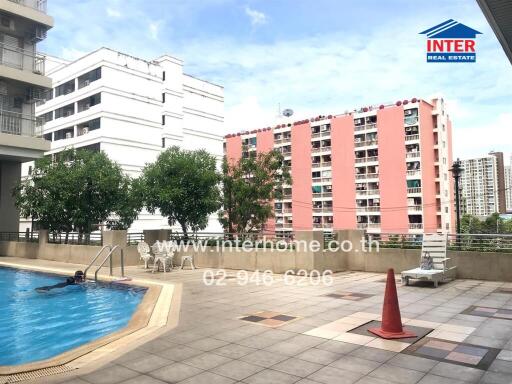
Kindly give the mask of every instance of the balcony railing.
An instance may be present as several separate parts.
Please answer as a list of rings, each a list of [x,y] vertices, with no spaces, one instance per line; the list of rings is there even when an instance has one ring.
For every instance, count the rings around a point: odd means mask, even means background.
[[[413,176],[420,175],[421,171],[419,170],[407,170],[407,176]]]
[[[30,71],[36,74],[44,75],[45,67],[45,60],[44,56],[39,55],[36,53],[19,48],[8,44],[0,43],[0,64],[26,71]]]
[[[317,153],[315,152],[319,152],[330,151],[331,149],[331,147],[329,146],[325,146],[323,147],[314,147],[312,148],[312,152]]]
[[[380,206],[363,206],[365,207],[360,206],[358,207],[356,207],[357,212],[379,212],[380,210]]]
[[[414,134],[412,135],[406,135],[405,137],[405,141],[408,141],[419,140],[419,134]]]
[[[357,163],[374,162],[378,161],[378,157],[376,156],[371,156],[373,157],[368,157],[356,158],[355,161]]]
[[[47,9],[47,1],[45,0],[9,0],[14,3],[15,3],[35,9],[41,12],[46,13]]]
[[[357,223],[357,228],[360,229],[364,229],[368,228],[368,223]]]
[[[356,179],[367,179],[378,178],[379,176],[379,174],[377,173],[369,173],[365,174],[356,174]]]
[[[406,158],[413,158],[420,157],[420,152],[418,151],[414,151],[416,152],[407,152],[406,154]]]
[[[407,188],[407,193],[410,194],[417,193],[421,193],[421,187],[414,187],[412,188]]]
[[[421,223],[410,223],[409,225],[409,229],[421,229],[423,228],[423,224]]]
[[[312,133],[311,137],[314,138],[325,137],[329,137],[331,133],[330,131],[322,131],[324,132],[320,132]]]
[[[409,206],[409,211],[422,211],[422,205],[411,205],[413,206]]]
[[[4,110],[0,110],[0,132],[15,135],[37,137],[41,136],[42,130],[42,121],[41,119],[31,115],[26,115],[16,112],[8,111]]]
[[[376,139],[374,140],[369,140],[355,143],[355,147],[360,147],[367,146],[378,145],[378,140]]]
[[[380,191],[379,189],[370,189],[368,190],[356,190],[356,195],[377,195],[381,192]]]

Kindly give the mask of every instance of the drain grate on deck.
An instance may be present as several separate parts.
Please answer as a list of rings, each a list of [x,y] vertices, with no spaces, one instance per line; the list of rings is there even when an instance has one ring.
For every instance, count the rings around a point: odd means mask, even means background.
[[[60,365],[56,366],[42,369],[33,371],[19,373],[6,376],[0,376],[0,383],[13,383],[25,381],[29,380],[33,380],[52,375],[68,372],[75,369],[66,365]]]

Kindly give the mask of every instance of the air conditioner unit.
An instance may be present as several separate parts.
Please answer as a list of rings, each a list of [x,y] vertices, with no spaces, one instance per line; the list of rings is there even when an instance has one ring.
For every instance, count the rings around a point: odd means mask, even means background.
[[[73,112],[68,110],[68,111],[65,112],[64,115],[66,117],[70,116],[74,113]]]
[[[33,37],[32,40],[36,42],[42,41],[42,40],[46,39],[47,35],[47,30],[45,27],[37,26],[34,31]]]
[[[408,109],[410,110],[405,110],[404,113],[405,116],[411,116],[412,114],[412,110]]]
[[[89,132],[89,128],[88,127],[84,127],[83,129],[82,127],[82,135],[84,135],[88,133]]]
[[[412,132],[412,127],[406,127],[405,131],[408,132]]]
[[[65,134],[65,138],[68,139],[72,138],[73,136],[74,135],[70,132],[68,132]]]
[[[90,84],[90,80],[88,79],[83,82],[83,87],[88,86]]]

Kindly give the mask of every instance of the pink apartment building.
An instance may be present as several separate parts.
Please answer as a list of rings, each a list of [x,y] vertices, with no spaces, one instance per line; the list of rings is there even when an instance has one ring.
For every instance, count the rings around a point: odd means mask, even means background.
[[[267,223],[266,230],[285,236],[295,230],[365,229],[370,233],[399,233],[454,232],[454,207],[453,179],[449,171],[452,161],[451,122],[445,111],[443,99],[423,100],[414,98],[394,103],[370,106],[339,115],[320,116],[302,121],[284,121],[276,126],[225,136],[225,155],[232,161],[255,152],[262,152],[276,149],[282,152],[286,163],[291,167],[292,185],[286,186],[284,198],[275,202],[275,217]]]

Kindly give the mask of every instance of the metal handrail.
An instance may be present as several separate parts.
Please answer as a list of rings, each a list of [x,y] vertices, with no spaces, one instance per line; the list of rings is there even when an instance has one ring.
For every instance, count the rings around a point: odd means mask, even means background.
[[[97,276],[99,271],[103,266],[107,260],[108,258],[109,262],[110,272],[110,276],[114,275],[113,274],[113,265],[112,256],[115,250],[118,249],[121,251],[121,277],[124,277],[124,252],[123,248],[120,247],[120,245],[115,245],[117,246],[114,246],[103,260],[98,267],[95,272],[95,281],[97,281]]]
[[[88,265],[84,271],[84,280],[86,277],[87,271],[88,271],[101,254],[104,250],[108,248],[110,252],[112,250],[112,246],[110,245],[104,245],[92,260],[89,265]]]

